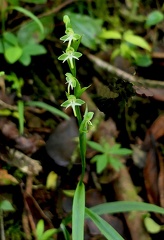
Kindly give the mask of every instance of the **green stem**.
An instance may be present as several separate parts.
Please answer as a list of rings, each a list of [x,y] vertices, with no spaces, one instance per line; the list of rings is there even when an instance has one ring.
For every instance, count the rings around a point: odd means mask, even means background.
[[[82,171],[80,180],[80,184],[82,183],[84,178],[86,165],[86,133],[84,132],[80,132],[79,137],[80,151],[81,161],[82,167]]]
[[[79,127],[80,127],[82,120],[82,118],[79,106],[74,107],[76,108],[76,111],[78,123]]]

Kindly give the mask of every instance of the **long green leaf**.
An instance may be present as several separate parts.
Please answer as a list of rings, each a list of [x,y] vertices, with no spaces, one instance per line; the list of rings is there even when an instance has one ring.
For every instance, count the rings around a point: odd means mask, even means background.
[[[118,213],[134,211],[144,211],[153,212],[157,213],[164,214],[164,208],[162,208],[158,206],[152,204],[140,202],[124,201],[119,201],[117,202],[113,202],[105,203],[92,207],[91,210],[95,213],[99,215],[106,213],[111,213],[109,214]]]
[[[60,110],[43,102],[37,101],[30,101],[26,102],[26,105],[31,106],[42,108],[50,112],[63,118],[67,120],[69,119],[69,116],[64,113]]]
[[[73,203],[73,207],[72,224],[72,239],[75,240],[83,240],[84,238],[84,226],[85,208],[85,187],[83,183],[83,182],[79,183],[78,182],[77,189],[76,187]]]
[[[98,215],[94,212],[91,210],[87,208],[85,208],[85,212],[88,217],[92,220],[99,229],[104,236],[109,240],[123,240],[123,239],[114,228]]]
[[[68,231],[63,223],[62,224],[61,222],[60,227],[63,233],[65,240],[70,240],[70,238],[71,240],[70,235]]]
[[[18,106],[19,120],[19,130],[20,134],[23,134],[24,132],[24,102],[21,100],[18,101]]]
[[[42,33],[44,33],[44,28],[40,20],[38,19],[40,18],[38,18],[31,12],[26,9],[23,8],[19,6],[12,6],[7,9],[12,9],[22,13],[24,14],[33,20],[37,23]]]

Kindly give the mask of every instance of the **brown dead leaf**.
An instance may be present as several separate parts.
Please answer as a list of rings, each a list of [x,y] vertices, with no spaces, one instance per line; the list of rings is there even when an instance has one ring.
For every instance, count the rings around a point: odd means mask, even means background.
[[[160,101],[164,101],[164,89],[160,88],[150,88],[148,89],[152,92],[153,96],[154,99]]]
[[[74,117],[69,120],[64,121],[60,124],[59,124],[55,130],[50,136],[47,142],[46,143],[46,149],[48,154],[55,162],[57,164],[65,167],[69,165],[73,152],[75,149],[77,145],[77,142],[75,142],[75,138],[78,136],[78,132],[77,125]]]
[[[159,206],[164,207],[164,160],[160,151],[157,146],[158,146],[158,144],[157,140],[158,140],[164,136],[164,115],[160,115],[154,122],[151,127],[147,131],[145,139],[143,143],[143,149],[147,150],[146,164],[144,168],[144,179],[147,195],[149,202],[155,204]],[[159,213],[157,216],[163,224],[164,218],[159,215]]]
[[[0,121],[0,129],[7,141],[14,142],[15,144],[14,148],[15,147],[20,150],[26,154],[30,155],[37,151],[40,147],[44,145],[45,143],[39,134],[35,134],[27,136],[21,136],[15,124],[12,122],[5,119],[4,119]]]
[[[15,177],[14,177],[7,172],[8,171],[4,169],[0,169],[0,183],[1,187],[3,185],[13,185],[18,184],[18,182]]]
[[[164,115],[160,115],[154,122],[147,132],[146,135],[145,139],[143,143],[143,147],[145,150],[150,148],[152,144],[152,140],[157,140],[162,137],[164,136]]]
[[[158,182],[158,186],[160,194],[160,201],[159,199],[160,203],[160,206],[164,208],[164,160],[162,156],[160,155],[162,154],[158,154],[159,162],[160,169],[159,173]]]
[[[144,170],[144,177],[145,185],[147,192],[147,196],[149,200],[149,202],[155,204],[159,205],[159,198],[158,181],[158,167],[155,149],[151,148],[153,149],[150,149],[147,155],[146,164]]]
[[[40,162],[34,159],[33,159],[19,151],[14,149],[8,149],[7,147],[7,152],[3,154],[4,153],[0,152],[0,159],[6,162],[10,165],[14,166],[18,168],[23,172],[29,175],[38,175],[41,170],[42,170],[42,166],[41,166]]]

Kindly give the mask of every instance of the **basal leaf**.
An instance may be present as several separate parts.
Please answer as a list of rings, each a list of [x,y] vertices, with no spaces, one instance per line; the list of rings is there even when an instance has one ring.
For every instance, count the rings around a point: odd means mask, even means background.
[[[116,201],[118,202],[111,202],[98,205],[91,208],[91,210],[100,215],[103,214],[108,213],[112,214],[114,213],[118,213],[134,211],[144,211],[153,212],[157,213],[164,214],[164,208],[162,208],[158,206],[152,204],[141,202],[122,201],[121,201]]]
[[[123,240],[122,236],[120,235],[119,234],[114,228],[98,215],[90,209],[86,208],[85,207],[85,212],[88,217],[92,220],[103,235],[109,240]]]
[[[70,240],[71,239],[70,234],[67,229],[63,223],[62,224],[61,222],[60,227],[63,233],[65,240]]]
[[[84,225],[85,207],[85,188],[84,184],[79,182],[75,191],[75,193],[73,203],[72,223],[72,239],[75,240],[83,240],[84,238]]]

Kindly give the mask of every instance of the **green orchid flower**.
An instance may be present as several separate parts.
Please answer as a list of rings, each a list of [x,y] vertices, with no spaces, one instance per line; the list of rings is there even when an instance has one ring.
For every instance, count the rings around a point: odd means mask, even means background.
[[[63,36],[59,39],[62,40],[64,42],[68,41],[68,47],[72,46],[71,45],[71,42],[74,41],[79,40],[81,36],[79,34],[75,34],[72,28],[67,28],[65,32],[67,34]]]
[[[70,94],[70,89],[73,90],[76,86],[78,80],[70,73],[66,73],[65,76],[66,74],[66,84],[68,84],[68,94]]]
[[[82,101],[84,100],[78,99],[73,95],[68,95],[67,93],[67,96],[68,100],[67,100],[61,104],[62,107],[66,107],[67,110],[68,107],[72,107],[75,118],[77,116],[76,111],[76,106],[80,106],[84,104],[86,102]]]
[[[72,69],[74,68],[74,59],[79,60],[79,56],[80,57],[83,55],[79,52],[75,52],[74,48],[70,47],[69,46],[66,50],[66,52],[64,52],[60,57],[59,55],[58,60],[62,60],[64,64],[65,61],[68,61],[69,62]]]
[[[93,117],[94,113],[92,112],[88,112],[88,108],[86,107],[85,113],[83,119],[83,120],[80,126],[80,132],[85,132],[85,134],[88,130],[88,126],[92,126],[92,124],[91,120]]]

